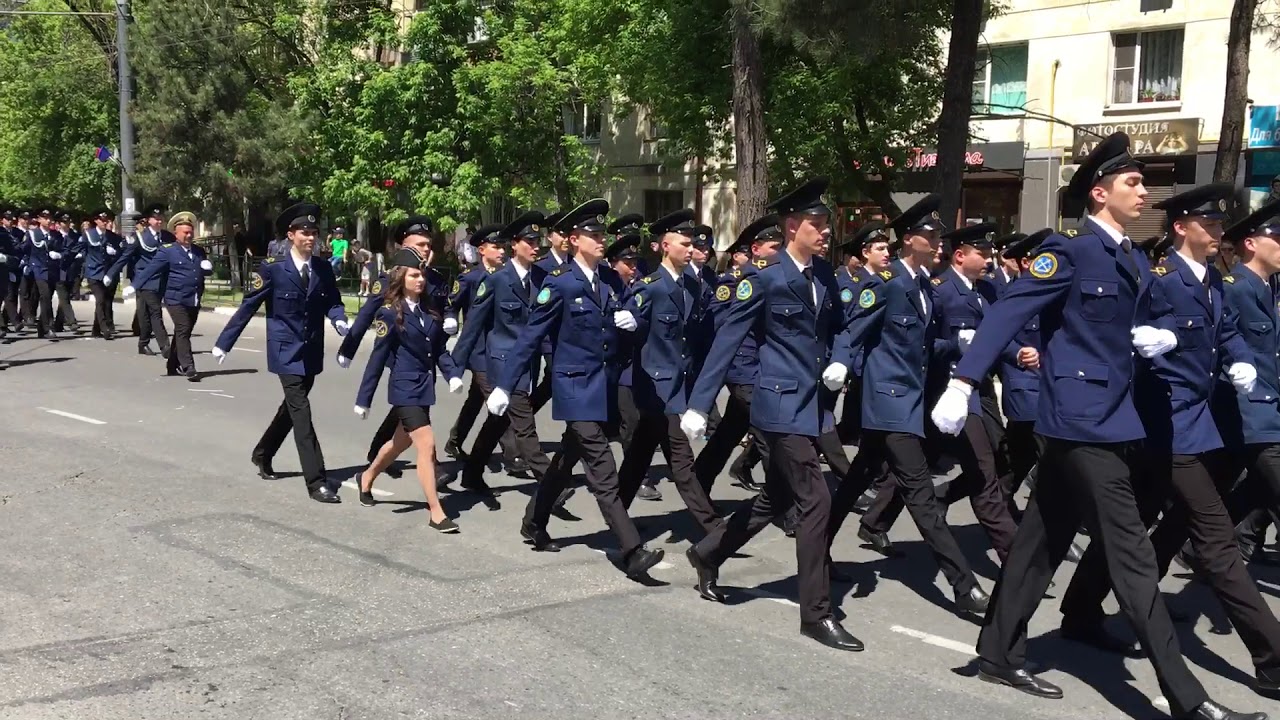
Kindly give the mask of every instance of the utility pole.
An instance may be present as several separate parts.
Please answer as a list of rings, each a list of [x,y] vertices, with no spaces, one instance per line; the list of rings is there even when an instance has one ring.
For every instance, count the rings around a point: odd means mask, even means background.
[[[128,55],[128,38],[129,0],[116,0],[117,67],[119,82],[119,142],[121,174],[120,185],[122,207],[119,227],[125,232],[131,227],[138,210],[131,186],[131,174],[134,168],[133,146],[134,130],[130,109],[132,99],[133,81]]]

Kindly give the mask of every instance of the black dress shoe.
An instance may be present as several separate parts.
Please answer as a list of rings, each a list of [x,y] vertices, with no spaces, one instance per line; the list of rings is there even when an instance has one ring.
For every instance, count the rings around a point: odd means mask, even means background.
[[[862,493],[854,503],[853,510],[856,514],[863,515],[870,509],[871,505],[875,498],[875,494],[869,491]]]
[[[507,475],[518,476],[524,477],[529,475],[531,469],[528,462],[523,458],[517,457],[508,463],[504,463],[504,469]]]
[[[188,381],[193,383],[200,382],[201,378],[200,374],[194,371],[191,371],[185,374]]]
[[[329,504],[338,503],[342,502],[339,495],[326,485],[309,491],[309,494],[312,499],[318,502]]]
[[[456,440],[451,440],[446,443],[444,450],[445,454],[454,459],[459,459],[465,455],[459,446]]]
[[[758,493],[763,487],[753,479],[745,468],[735,467],[730,468],[730,476],[733,484],[737,485],[750,492]]]
[[[684,554],[697,574],[697,583],[696,587],[701,597],[709,601],[720,603],[725,602],[725,597],[717,585],[718,575],[718,569],[709,565],[699,556],[694,547],[690,547]]]
[[[1073,542],[1069,547],[1067,554],[1064,558],[1069,562],[1077,564],[1081,561],[1083,555],[1083,550],[1080,546]]]
[[[493,498],[497,495],[493,490],[482,478],[472,479],[464,478],[460,484],[463,489],[480,495],[487,498]]]
[[[896,555],[893,545],[886,533],[878,532],[873,531],[865,526],[860,525],[857,535],[859,539],[871,546],[872,549],[888,557],[892,557]]]
[[[265,460],[251,459],[251,461],[256,468],[259,477],[268,480],[275,480],[276,476],[270,462]]]
[[[973,588],[963,595],[957,594],[955,601],[956,610],[961,613],[968,613],[976,615],[985,615],[990,601],[990,598],[981,587],[975,584]]]
[[[1189,714],[1184,716],[1185,720],[1268,720],[1268,715],[1262,712],[1244,713],[1233,711],[1211,700],[1203,703]]]
[[[568,501],[576,492],[576,488],[572,487],[567,487],[561,491],[554,503],[551,514],[557,518],[567,521],[579,521],[580,519],[565,508],[565,505]]]
[[[1081,621],[1079,622],[1069,621],[1064,618],[1060,628],[1060,634],[1063,639],[1089,646],[1104,652],[1134,659],[1143,657],[1144,653],[1137,643],[1127,642],[1110,633],[1100,622]]]
[[[155,356],[157,353],[148,346],[140,346],[138,349],[138,354],[148,356]]]
[[[835,619],[830,617],[815,623],[801,623],[801,634],[834,649],[853,652],[860,652],[864,650],[863,643],[844,629]]]
[[[1270,697],[1275,697],[1280,696],[1280,668],[1271,668],[1267,669],[1257,669],[1255,672],[1255,688],[1258,692],[1266,695]]]
[[[998,667],[986,661],[979,661],[978,677],[987,682],[1008,686],[1034,696],[1051,699],[1060,699],[1064,696],[1061,688],[1030,673],[1024,669],[1012,669]]]
[[[429,527],[443,534],[456,534],[460,532],[460,527],[450,518],[446,517],[443,521],[437,522],[429,520]]]
[[[532,545],[533,550],[539,552],[559,552],[561,548],[549,535],[545,529],[541,530],[537,530],[527,523],[522,523],[520,533],[523,538]]]
[[[665,552],[661,549],[651,550],[641,545],[632,551],[626,559],[625,566],[625,572],[630,577],[639,577],[644,575],[663,559]]]
[[[394,462],[383,471],[389,478],[398,479],[403,476],[403,471],[397,462]],[[437,488],[441,485],[437,477]]]

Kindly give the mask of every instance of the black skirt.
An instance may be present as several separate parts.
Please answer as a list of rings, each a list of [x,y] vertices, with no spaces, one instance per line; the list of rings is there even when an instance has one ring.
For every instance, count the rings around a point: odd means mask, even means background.
[[[399,421],[407,432],[411,433],[418,429],[431,426],[430,409],[428,406],[396,406],[395,408]]]

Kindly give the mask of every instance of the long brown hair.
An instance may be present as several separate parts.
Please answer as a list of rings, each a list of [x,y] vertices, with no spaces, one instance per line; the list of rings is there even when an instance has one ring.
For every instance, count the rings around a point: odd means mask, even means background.
[[[397,330],[403,331],[403,312],[404,306],[401,301],[406,298],[405,286],[407,273],[410,268],[402,267],[393,267],[389,274],[388,287],[384,295],[384,303],[395,309]],[[431,315],[438,325],[442,325],[443,321],[438,310],[431,301],[430,292],[430,279],[424,269],[420,270],[424,280],[424,286],[418,301],[419,305]]]

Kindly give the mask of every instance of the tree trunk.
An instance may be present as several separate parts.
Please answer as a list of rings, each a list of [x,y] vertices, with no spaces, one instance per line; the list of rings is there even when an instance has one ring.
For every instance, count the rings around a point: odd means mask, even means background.
[[[561,211],[567,211],[576,207],[572,195],[572,189],[567,175],[568,153],[563,136],[558,141],[554,151],[555,173],[554,185],[558,204]]]
[[[942,108],[938,124],[937,173],[937,191],[942,194],[940,214],[946,224],[952,228],[959,223],[965,155],[968,141],[977,46],[983,18],[984,0],[955,0],[951,28],[948,59],[944,81]]]
[[[763,80],[761,50],[753,27],[747,0],[733,0],[731,18],[733,38],[732,62],[733,92],[732,98],[737,172],[736,207],[738,226],[743,227],[762,216],[768,200],[767,149],[763,112]]]
[[[1237,174],[1245,130],[1245,119],[1251,38],[1255,12],[1259,0],[1235,0],[1230,22],[1224,105],[1213,178],[1217,182],[1234,182]]]

